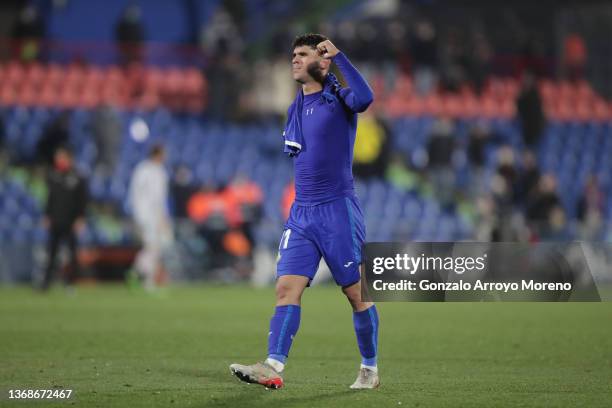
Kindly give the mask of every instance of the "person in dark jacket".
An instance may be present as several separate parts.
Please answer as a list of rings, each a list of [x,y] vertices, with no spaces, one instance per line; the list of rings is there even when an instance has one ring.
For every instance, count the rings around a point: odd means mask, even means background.
[[[70,270],[66,278],[66,283],[71,285],[78,274],[77,247],[77,235],[85,225],[85,212],[88,196],[85,178],[79,175],[73,165],[72,152],[62,147],[57,149],[54,155],[54,167],[48,178],[48,189],[49,193],[45,211],[44,224],[49,231],[48,250],[48,260],[44,278],[41,289],[47,290],[53,277],[58,250],[62,243],[67,243],[70,255]]]
[[[542,101],[538,90],[535,76],[531,72],[526,72],[522,81],[522,89],[516,101],[517,113],[521,129],[524,142],[527,147],[532,149],[536,147],[546,124],[546,120],[542,105]]]

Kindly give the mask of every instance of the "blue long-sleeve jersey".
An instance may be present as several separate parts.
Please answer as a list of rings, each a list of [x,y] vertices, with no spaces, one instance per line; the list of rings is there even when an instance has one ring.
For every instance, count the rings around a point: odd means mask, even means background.
[[[356,135],[357,113],[365,111],[373,100],[373,93],[365,80],[344,54],[340,52],[333,58],[349,87],[340,89],[338,101],[329,103],[321,97],[322,91],[304,96],[302,113],[302,130],[306,149],[294,158],[295,182],[296,195],[295,202],[302,205],[320,204],[344,196],[352,195],[354,191],[352,169],[353,149]]]

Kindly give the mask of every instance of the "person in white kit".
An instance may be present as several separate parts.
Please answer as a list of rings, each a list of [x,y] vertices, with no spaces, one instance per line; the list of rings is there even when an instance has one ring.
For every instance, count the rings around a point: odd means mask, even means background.
[[[139,163],[135,168],[131,178],[128,198],[133,218],[143,245],[137,256],[135,263],[136,272],[143,280],[146,288],[151,289],[156,286],[156,277],[161,277],[164,272],[162,262],[162,253],[173,242],[172,225],[167,206],[168,192],[168,175],[164,166],[165,152],[162,146],[154,146],[149,154],[149,158]]]

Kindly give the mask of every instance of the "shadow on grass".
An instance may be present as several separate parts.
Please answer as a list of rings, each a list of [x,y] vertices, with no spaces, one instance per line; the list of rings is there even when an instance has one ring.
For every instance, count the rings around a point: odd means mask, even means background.
[[[308,391],[308,395],[300,395],[305,392],[299,387],[291,387],[278,390],[267,390],[263,387],[258,385],[242,383],[230,374],[229,369],[226,376],[216,370],[204,370],[200,368],[172,367],[164,367],[163,371],[171,375],[203,380],[205,385],[213,385],[214,391],[207,387],[211,395],[195,405],[197,407],[238,407],[247,406],[251,408],[276,406],[289,407],[315,407],[332,405],[341,397],[355,394],[354,390],[345,389],[336,391],[332,390],[325,391],[319,390],[314,392]]]
[[[268,407],[272,406],[283,407],[316,407],[327,406],[327,403],[337,402],[336,399],[343,396],[351,394],[355,394],[355,392],[350,390],[335,391],[316,394],[311,394],[307,396],[302,396],[286,397],[285,393],[291,393],[291,390],[265,390],[262,386],[244,384],[242,390],[230,393],[224,396],[212,398],[196,406],[207,407]]]

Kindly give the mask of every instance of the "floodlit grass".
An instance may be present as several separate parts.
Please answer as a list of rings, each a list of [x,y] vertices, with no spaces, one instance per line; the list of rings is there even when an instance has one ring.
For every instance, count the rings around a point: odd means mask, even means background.
[[[285,374],[285,388],[275,391],[241,383],[230,375],[228,365],[234,362],[249,364],[265,358],[268,324],[273,307],[273,290],[235,286],[173,287],[159,294],[151,295],[117,286],[78,288],[73,295],[57,289],[43,295],[26,288],[0,288],[0,406],[167,407],[422,407],[565,406],[612,407],[612,308],[610,303],[383,303],[378,305],[381,323],[379,364],[382,386],[374,391],[352,391],[347,388],[355,378],[360,360],[352,325],[351,311],[338,288],[325,286],[308,289],[304,297],[301,328],[296,337]],[[74,389],[71,401],[8,401],[8,389],[51,389],[56,388]]]

